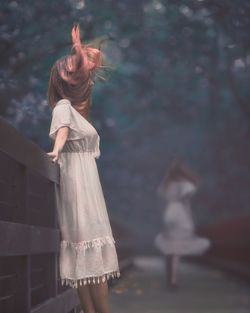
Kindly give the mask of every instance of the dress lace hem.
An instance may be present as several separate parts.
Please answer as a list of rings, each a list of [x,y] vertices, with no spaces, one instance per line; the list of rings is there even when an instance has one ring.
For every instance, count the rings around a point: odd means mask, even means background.
[[[114,245],[115,243],[115,241],[113,237],[109,236],[103,236],[105,237],[94,238],[94,239],[77,242],[72,242],[64,240],[61,241],[61,247],[64,248],[71,246],[75,248],[77,250],[86,250],[87,248],[100,247],[106,244],[109,244]]]
[[[80,279],[62,278],[61,280],[61,284],[64,285],[64,283],[67,287],[67,285],[73,288],[77,288],[80,286],[90,284],[98,284],[102,282],[108,281],[111,278],[119,278],[121,275],[119,270],[114,270],[116,271],[112,271],[102,274],[104,275],[99,276],[95,276],[85,277]]]

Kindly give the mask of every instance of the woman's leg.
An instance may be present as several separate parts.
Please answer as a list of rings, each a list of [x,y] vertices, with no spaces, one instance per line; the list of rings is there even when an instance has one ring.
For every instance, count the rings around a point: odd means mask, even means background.
[[[172,260],[172,271],[171,284],[175,286],[176,284],[177,286],[177,269],[179,262],[179,256],[177,255],[173,255]]]
[[[179,261],[179,256],[177,255],[170,255],[168,256],[167,257],[167,277],[169,285],[174,286],[178,285],[177,284],[177,269]]]
[[[172,271],[172,255],[167,255],[166,258],[166,265],[167,283],[168,287],[171,283]]]
[[[80,303],[84,313],[96,313],[94,303],[91,296],[89,285],[81,285],[83,286],[78,286],[77,290],[80,301]]]
[[[108,297],[109,289],[108,284],[106,279],[105,282],[100,281],[102,282],[95,284],[88,285],[90,286],[90,291],[94,304],[95,308],[98,313],[110,313],[109,299]]]

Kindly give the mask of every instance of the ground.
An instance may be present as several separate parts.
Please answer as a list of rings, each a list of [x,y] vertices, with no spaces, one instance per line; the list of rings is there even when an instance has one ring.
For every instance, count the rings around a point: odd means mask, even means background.
[[[230,276],[223,272],[200,265],[194,264],[186,261],[181,263],[179,275],[180,281],[178,290],[169,290],[166,286],[164,259],[160,257],[138,257],[134,259],[134,265],[131,269],[123,274],[115,285],[110,289],[111,313],[211,313],[250,313],[250,284],[237,278]]]

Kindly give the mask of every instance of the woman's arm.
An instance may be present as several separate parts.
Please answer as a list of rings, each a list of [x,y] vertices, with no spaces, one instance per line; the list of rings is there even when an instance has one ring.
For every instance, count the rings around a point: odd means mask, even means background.
[[[54,144],[53,151],[51,152],[46,153],[51,157],[53,162],[55,162],[57,161],[62,150],[67,139],[69,132],[69,127],[67,126],[62,126],[64,127],[60,127],[57,132],[56,137]]]

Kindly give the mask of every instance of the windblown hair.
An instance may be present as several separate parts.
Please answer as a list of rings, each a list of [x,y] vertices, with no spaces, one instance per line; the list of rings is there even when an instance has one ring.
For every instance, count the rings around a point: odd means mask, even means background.
[[[80,34],[80,28],[79,23],[73,26],[71,33],[72,46],[70,55],[64,56],[57,60],[52,66],[48,86],[48,102],[50,107],[53,108],[58,101],[63,98],[70,100],[73,107],[82,115],[89,120],[89,115],[91,104],[91,96],[92,88],[94,84],[93,79],[93,75],[100,69],[104,67],[103,54],[100,49],[95,48],[89,45],[81,43]],[[75,53],[72,53],[73,49]]]
[[[171,182],[179,182],[183,180],[186,180],[191,182],[196,185],[196,183],[197,185],[199,180],[197,176],[191,172],[189,168],[180,160],[176,157],[171,163],[171,164],[166,173],[158,189],[160,193],[161,192],[164,192],[168,187]]]

